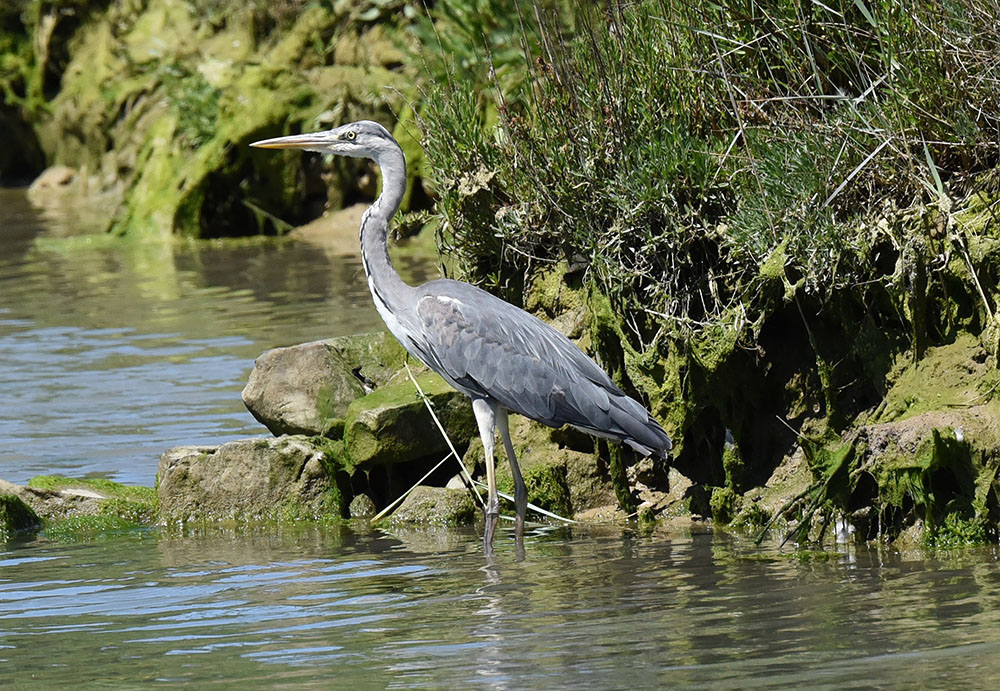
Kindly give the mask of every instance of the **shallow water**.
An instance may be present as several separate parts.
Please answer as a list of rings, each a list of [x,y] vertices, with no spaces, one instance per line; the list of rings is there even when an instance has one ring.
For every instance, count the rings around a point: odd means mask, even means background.
[[[847,687],[996,688],[1000,681],[1000,576],[995,549],[916,559],[862,550],[810,560],[755,547],[709,531],[672,531],[642,536],[622,529],[562,529],[529,537],[524,561],[518,561],[508,535],[499,537],[495,562],[487,562],[472,531],[386,533],[304,527],[267,534],[132,535],[84,545],[36,545],[0,553],[0,682],[49,684],[91,682],[112,686],[152,683],[299,683],[338,688],[456,688]]]
[[[799,555],[770,546],[762,549],[702,526],[640,534],[629,528],[550,529],[530,534],[520,561],[508,533],[499,534],[495,560],[485,559],[475,530],[383,532],[307,525],[254,530],[217,528],[185,534],[150,529],[71,545],[40,539],[0,547],[0,686],[49,688],[59,685],[126,687],[154,684],[243,685],[380,688],[887,687],[997,688],[1000,683],[1000,572],[997,548],[932,555],[908,555],[858,548],[841,554]],[[243,409],[239,396],[254,357],[268,347],[380,328],[355,257],[334,255],[312,245],[286,243],[139,243],[77,237],[72,221],[39,219],[19,192],[0,192],[0,478],[21,482],[38,473],[98,474],[129,483],[152,484],[159,453],[174,444],[213,443],[265,432]]]
[[[20,483],[37,474],[100,475],[125,483],[152,485],[160,452],[178,444],[211,444],[268,433],[246,411],[239,397],[255,357],[268,348],[383,328],[369,296],[358,256],[333,254],[309,243],[242,241],[222,243],[120,241],[83,234],[63,218],[43,219],[29,206],[22,191],[0,189],[0,439],[0,478]],[[402,266],[416,280],[434,267]]]

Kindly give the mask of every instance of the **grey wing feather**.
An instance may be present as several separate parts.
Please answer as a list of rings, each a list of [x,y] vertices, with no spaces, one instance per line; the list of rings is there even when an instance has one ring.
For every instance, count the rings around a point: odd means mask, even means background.
[[[418,291],[416,332],[411,337],[415,349],[425,363],[467,394],[494,399],[506,408],[552,426],[571,424],[592,433],[624,441],[641,453],[664,455],[671,449],[670,439],[642,405],[625,395],[594,362],[566,337],[531,315],[475,287],[449,280],[439,280],[421,286]]]

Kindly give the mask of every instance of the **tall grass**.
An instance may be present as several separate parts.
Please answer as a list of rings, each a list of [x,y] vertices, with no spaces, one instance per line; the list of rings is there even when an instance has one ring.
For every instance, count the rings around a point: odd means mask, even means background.
[[[997,177],[983,175],[997,166],[1000,138],[1000,5],[994,0],[917,3],[869,0],[690,3],[677,0],[614,1],[597,9],[570,11],[510,0],[507,16],[517,18],[522,54],[504,57],[524,71],[525,79],[515,86],[489,80],[490,71],[453,69],[437,75],[425,112],[425,143],[450,241],[468,277],[504,292],[517,293],[525,273],[562,258],[586,267],[587,275],[626,314],[635,337],[646,342],[662,329],[700,329],[739,310],[752,326],[768,258],[777,257],[789,284],[821,298],[836,289],[878,280],[899,280],[891,266],[910,240],[876,219],[916,206],[953,209],[975,187],[995,194]],[[441,6],[465,5],[473,1],[443,0]],[[492,96],[492,106],[483,106],[484,85]]]

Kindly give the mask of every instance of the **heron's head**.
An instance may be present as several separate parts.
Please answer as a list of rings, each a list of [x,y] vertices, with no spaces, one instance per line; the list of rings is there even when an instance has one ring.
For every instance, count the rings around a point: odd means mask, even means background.
[[[343,125],[327,131],[274,138],[255,142],[249,145],[254,147],[274,149],[299,149],[308,151],[354,157],[370,158],[378,161],[382,153],[398,149],[398,145],[387,130],[381,125],[372,121],[364,120]]]

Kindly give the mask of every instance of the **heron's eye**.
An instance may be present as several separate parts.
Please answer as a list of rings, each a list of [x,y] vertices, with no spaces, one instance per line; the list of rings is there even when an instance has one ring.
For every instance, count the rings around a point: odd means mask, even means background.
[[[354,140],[356,137],[356,133],[353,131],[347,131],[344,136],[347,140]]]

